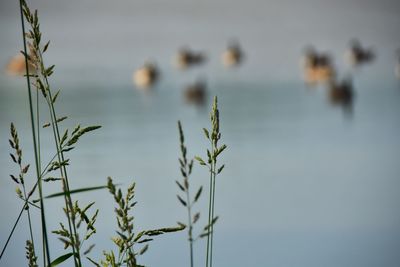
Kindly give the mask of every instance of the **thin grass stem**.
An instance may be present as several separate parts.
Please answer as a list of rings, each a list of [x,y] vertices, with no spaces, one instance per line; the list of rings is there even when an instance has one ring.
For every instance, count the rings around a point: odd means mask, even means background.
[[[215,197],[216,179],[216,163],[214,160],[213,165],[213,170],[212,174],[213,178],[212,195],[212,206],[211,217],[213,220],[215,216],[214,212],[215,208]],[[214,228],[214,224],[212,222],[211,226],[210,251],[210,267],[212,267],[213,247]]]
[[[30,236],[32,244],[33,249],[34,251],[35,245],[34,247],[34,242],[32,226],[31,217],[30,212],[29,205],[25,206],[27,207],[27,213],[28,221]],[[24,184],[23,183],[23,188],[24,198],[27,199],[26,189]]]
[[[10,241],[12,236],[19,221],[26,206],[26,204],[25,203],[21,210],[14,224],[10,233],[4,246],[0,255],[0,259],[1,259],[8,245],[9,241]]]
[[[209,192],[209,208],[208,212],[209,214],[208,218],[207,233],[206,263],[206,267],[212,267],[213,257],[213,245],[214,229],[214,225],[218,218],[218,216],[215,216],[215,204],[216,182],[216,176],[224,169],[224,165],[220,166],[217,170],[217,159],[220,154],[226,149],[227,145],[218,146],[218,142],[221,138],[221,134],[219,130],[219,114],[217,97],[215,97],[211,113],[210,114],[211,127],[211,131],[203,128],[206,138],[210,141],[210,150],[207,149],[207,155],[208,159],[207,163],[200,157],[195,157],[200,164],[207,167],[210,173]]]
[[[208,230],[209,234],[207,236],[207,242],[206,261],[206,267],[210,266],[209,265],[210,244],[210,240],[212,232],[210,233],[211,229],[212,230],[211,226],[212,218],[212,192],[213,194],[212,185],[213,185],[212,180],[213,179],[212,174],[212,168],[211,166],[210,175],[210,187],[209,191],[210,191],[209,197],[209,201],[208,224],[209,228]]]
[[[190,259],[190,266],[193,267],[194,265],[193,260],[194,262],[193,255],[193,239],[192,232],[193,228],[192,219],[192,214],[191,210],[190,199],[189,190],[186,190],[186,194],[188,206],[188,217],[189,227],[188,231],[189,239]]]

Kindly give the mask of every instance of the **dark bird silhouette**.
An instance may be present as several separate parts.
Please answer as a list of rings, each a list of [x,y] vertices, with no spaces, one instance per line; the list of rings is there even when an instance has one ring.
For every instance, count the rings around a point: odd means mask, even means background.
[[[206,60],[206,54],[203,52],[196,52],[191,50],[187,47],[182,47],[178,52],[175,59],[176,66],[180,69],[185,69],[189,67],[195,66],[203,64]]]
[[[364,48],[358,40],[355,39],[350,42],[350,45],[348,50],[345,55],[349,64],[353,66],[357,66],[372,62],[375,58],[375,54],[372,48]]]

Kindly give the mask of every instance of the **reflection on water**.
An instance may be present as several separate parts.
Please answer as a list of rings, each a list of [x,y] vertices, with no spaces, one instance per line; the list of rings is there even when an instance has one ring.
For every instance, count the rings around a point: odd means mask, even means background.
[[[348,79],[344,80],[339,83],[335,82],[330,82],[329,87],[329,98],[330,102],[334,105],[337,105],[343,108],[344,111],[349,115],[351,115],[353,111],[353,103],[355,95],[353,87],[352,81],[349,77]]]
[[[184,92],[184,96],[186,103],[190,104],[194,104],[198,106],[205,106],[207,97],[206,81],[204,79],[200,79],[195,82],[196,83],[190,84],[186,87]]]

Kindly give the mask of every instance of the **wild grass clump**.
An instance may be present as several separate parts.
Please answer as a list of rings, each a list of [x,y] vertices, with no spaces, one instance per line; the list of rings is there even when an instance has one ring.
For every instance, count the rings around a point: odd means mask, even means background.
[[[67,119],[67,116],[58,116],[55,108],[55,104],[59,94],[59,91],[54,94],[49,83],[49,78],[53,74],[55,65],[47,66],[45,65],[43,56],[49,47],[49,41],[44,45],[42,45],[42,34],[40,30],[39,18],[37,10],[31,12],[25,1],[21,0],[20,2],[24,49],[23,53],[27,62],[34,66],[35,73],[30,74],[28,68],[26,68],[31,120],[34,143],[37,178],[39,193],[39,199],[41,211],[42,231],[44,251],[43,256],[45,257],[47,265],[51,265],[46,225],[43,197],[42,181],[53,182],[60,182],[64,199],[65,205],[63,209],[67,219],[67,226],[61,223],[59,229],[52,232],[59,235],[59,240],[63,242],[65,249],[70,248],[72,251],[60,257],[67,258],[73,256],[75,266],[82,266],[81,256],[81,252],[83,241],[87,240],[95,231],[94,224],[98,212],[97,210],[89,221],[87,211],[94,204],[89,204],[85,208],[81,208],[77,201],[73,201],[71,196],[70,185],[67,169],[70,160],[64,154],[73,149],[75,144],[82,135],[93,130],[100,128],[100,126],[90,126],[82,129],[78,125],[70,136],[66,128],[63,135],[60,134],[60,123]],[[50,126],[52,130],[54,139],[56,153],[46,165],[42,166],[40,151],[41,150],[40,141],[39,92],[40,92],[50,115],[50,122],[43,124],[44,128]],[[37,89],[36,114],[33,111],[34,109],[31,97],[31,84]],[[78,230],[83,222],[87,224],[87,228],[82,239]],[[24,19],[28,22],[30,28],[26,33]]]
[[[208,220],[207,224],[199,235],[193,238],[193,228],[200,217],[200,212],[196,212],[193,216],[192,211],[192,207],[199,199],[203,190],[202,185],[197,189],[194,198],[191,197],[190,184],[190,175],[192,174],[193,164],[193,159],[188,160],[187,155],[187,148],[185,145],[185,140],[182,125],[180,121],[178,121],[179,138],[180,144],[181,158],[179,158],[180,170],[182,177],[182,182],[176,181],[177,186],[184,195],[184,197],[178,194],[177,197],[179,201],[187,210],[188,239],[189,243],[190,265],[192,267],[194,266],[194,260],[193,243],[199,238],[207,237],[206,258],[206,267],[212,266],[213,258],[213,246],[214,226],[218,219],[215,213],[216,178],[222,171],[225,165],[217,166],[217,160],[219,156],[227,147],[225,144],[219,146],[219,141],[221,138],[219,123],[219,113],[217,97],[215,97],[213,103],[212,110],[210,114],[211,128],[209,129],[203,128],[203,132],[205,136],[210,143],[210,147],[207,150],[207,162],[197,155],[193,158],[197,160],[201,166],[207,167],[210,174],[209,187],[208,212]]]
[[[116,190],[110,178],[107,185],[75,189],[71,191],[67,168],[71,162],[66,153],[74,149],[82,136],[100,128],[98,125],[83,127],[79,125],[72,129],[61,129],[61,123],[69,118],[65,116],[57,116],[55,105],[61,91],[54,93],[51,88],[49,80],[55,69],[55,65],[45,66],[43,55],[49,47],[50,42],[42,45],[42,34],[40,30],[39,18],[37,10],[32,13],[25,0],[20,0],[20,10],[24,48],[23,54],[25,58],[26,66],[34,66],[34,73],[30,73],[28,67],[26,69],[26,74],[30,114],[35,161],[36,181],[30,190],[26,187],[25,178],[31,165],[23,163],[18,134],[15,125],[11,124],[11,138],[9,142],[13,151],[10,155],[12,159],[18,166],[18,174],[9,176],[17,185],[16,191],[19,198],[23,200],[24,204],[2,251],[1,258],[25,209],[27,213],[29,225],[30,238],[26,245],[26,254],[29,266],[37,266],[38,258],[35,247],[34,223],[30,215],[30,207],[38,208],[40,212],[41,237],[43,266],[56,266],[72,258],[75,267],[82,267],[85,256],[90,262],[96,263],[86,256],[93,248],[94,244],[83,247],[96,231],[95,224],[99,210],[94,208],[94,202],[84,205],[73,199],[72,194],[105,188],[109,189],[119,206],[116,210],[118,222],[118,236],[113,239],[122,254],[114,261],[111,253],[105,253],[106,259],[100,263],[104,266],[141,266],[136,264],[136,256],[144,253],[148,249],[146,244],[137,254],[133,249],[133,245],[147,243],[154,236],[170,232],[179,231],[184,229],[183,225],[139,232],[136,236],[133,232],[133,217],[128,213],[133,207],[134,185],[129,187],[126,198],[122,199],[121,190]],[[52,231],[63,244],[66,253],[55,258],[51,256],[46,221],[45,198],[64,197],[64,203],[63,211],[66,217],[66,222],[60,222],[58,229]],[[51,129],[54,138],[55,152],[50,156],[51,160],[46,163],[42,163],[40,130],[42,127]],[[43,189],[43,182],[59,183],[62,191],[45,196]],[[47,107],[50,121],[43,124],[39,113],[41,103]],[[34,103],[32,96],[32,87],[36,88],[36,103]],[[25,32],[25,19],[30,28]]]
[[[137,264],[137,256],[144,254],[148,249],[149,245],[148,243],[153,240],[154,236],[162,235],[162,234],[184,230],[185,225],[180,224],[176,227],[164,228],[141,231],[137,233],[134,232],[134,218],[131,213],[132,210],[137,203],[133,201],[135,194],[135,183],[132,183],[127,189],[125,197],[120,189],[117,189],[110,176],[108,178],[107,187],[109,191],[113,196],[117,206],[115,210],[118,228],[116,236],[112,238],[113,243],[117,246],[119,252],[115,253],[112,251],[104,251],[105,260],[101,260],[100,264],[91,259],[88,259],[97,266],[119,266],[142,267],[144,266]],[[142,246],[136,250],[135,246]]]
[[[177,196],[179,201],[187,210],[188,219],[186,224],[178,222],[177,226],[147,230],[137,231],[134,221],[133,210],[137,203],[134,199],[135,195],[135,183],[129,185],[124,195],[109,176],[106,185],[95,186],[75,189],[70,189],[71,180],[67,171],[70,164],[68,152],[76,148],[79,140],[88,133],[101,128],[97,125],[84,127],[79,124],[71,129],[62,129],[62,122],[68,119],[68,116],[58,116],[55,106],[61,91],[54,93],[48,80],[55,70],[55,65],[45,66],[43,56],[49,47],[50,42],[42,43],[42,36],[37,9],[32,13],[24,0],[20,0],[20,7],[23,38],[27,85],[35,164],[35,180],[26,184],[30,164],[23,162],[23,154],[16,126],[11,122],[10,132],[11,136],[9,143],[12,150],[10,156],[17,168],[17,173],[9,175],[16,185],[16,194],[23,202],[22,208],[15,222],[0,256],[0,260],[25,210],[28,218],[29,238],[26,242],[26,255],[28,266],[33,267],[39,266],[37,262],[43,262],[43,266],[53,267],[72,259],[74,267],[84,266],[84,260],[96,266],[118,266],[143,267],[138,262],[138,257],[148,251],[149,243],[154,237],[167,233],[182,231],[187,227],[190,253],[190,266],[193,267],[194,256],[193,245],[196,240],[202,237],[207,237],[206,267],[212,266],[213,239],[214,225],[218,217],[214,215],[216,178],[225,166],[217,166],[217,158],[227,146],[219,146],[218,142],[222,136],[219,130],[219,113],[217,105],[217,98],[215,98],[211,115],[211,130],[203,129],[205,136],[210,142],[210,147],[207,151],[208,162],[199,157],[195,157],[200,164],[208,167],[210,174],[208,223],[197,235],[193,235],[193,229],[200,217],[200,212],[193,212],[193,206],[198,202],[203,191],[203,186],[197,188],[193,197],[190,186],[190,177],[192,173],[194,163],[194,159],[188,159],[183,130],[179,120],[178,124],[181,154],[179,159],[182,181],[175,181],[180,191]],[[88,255],[96,245],[88,243],[89,239],[97,232],[95,225],[99,212],[95,207],[95,202],[84,204],[73,198],[72,194],[107,188],[116,203],[115,211],[117,226],[116,235],[111,239],[117,250],[103,250],[104,258],[98,262]],[[65,215],[65,221],[59,223],[58,229],[51,231],[63,245],[65,252],[55,257],[51,253],[48,238],[47,219],[45,211],[45,199],[61,197],[65,200],[62,209]],[[40,132],[43,127],[52,130],[54,142],[53,154],[45,155],[51,159],[43,163],[41,154],[42,146]],[[39,209],[40,213],[40,241],[42,249],[39,254],[35,243],[34,224],[30,211],[31,208]],[[43,183],[56,183],[61,191],[45,195]],[[41,105],[46,105],[50,121],[43,123],[39,111]],[[31,87],[36,88],[36,103],[33,102]],[[34,66],[34,73],[29,72],[28,66]],[[25,32],[25,18],[30,29]]]

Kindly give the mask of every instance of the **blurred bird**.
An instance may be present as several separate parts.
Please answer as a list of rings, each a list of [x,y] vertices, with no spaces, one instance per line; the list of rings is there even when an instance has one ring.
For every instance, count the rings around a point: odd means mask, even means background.
[[[194,83],[187,86],[184,91],[184,97],[186,102],[190,104],[203,105],[205,102],[207,93],[206,88],[206,84],[204,80],[199,80]]]
[[[194,66],[203,64],[206,60],[206,56],[204,52],[195,52],[186,47],[182,47],[178,52],[176,56],[175,61],[176,66],[180,69],[186,69],[186,68]]]
[[[323,83],[332,80],[335,76],[335,69],[331,60],[331,57],[326,53],[320,53],[316,51],[313,47],[309,47],[305,49],[304,55],[303,62],[304,79],[307,84],[314,85],[319,83]]]
[[[352,82],[350,78],[348,78],[339,83],[333,80],[332,79],[329,83],[329,96],[330,102],[334,105],[340,105],[344,107],[351,107],[353,103],[354,97],[354,92]]]
[[[223,52],[222,57],[222,63],[227,67],[232,67],[240,65],[242,63],[244,56],[244,54],[238,42],[234,41],[231,41],[228,45],[227,49]]]
[[[21,76],[26,74],[26,64],[24,55],[20,54],[19,54],[15,56],[7,63],[6,68],[6,73],[9,75]],[[30,62],[28,62],[29,69],[27,70],[31,73],[33,73],[35,72],[35,68],[33,64]]]
[[[350,45],[348,51],[346,51],[345,56],[348,62],[351,66],[357,66],[368,63],[372,62],[375,58],[375,54],[372,48],[364,48],[358,40],[355,39],[350,42]]]
[[[135,71],[133,76],[133,80],[136,86],[140,88],[148,88],[150,87],[158,80],[159,76],[159,72],[157,67],[154,63],[146,62],[142,67]]]

